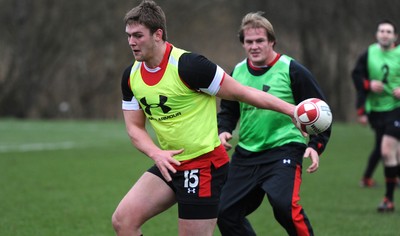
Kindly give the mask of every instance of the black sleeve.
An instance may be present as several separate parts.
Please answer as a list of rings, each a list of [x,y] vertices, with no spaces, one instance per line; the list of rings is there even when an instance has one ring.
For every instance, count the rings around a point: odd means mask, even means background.
[[[360,115],[364,114],[364,108],[368,90],[365,86],[365,82],[370,80],[369,79],[369,75],[367,67],[368,50],[359,57],[353,70],[352,71],[352,75],[351,73],[353,83],[356,90],[356,105],[357,113]]]
[[[179,58],[179,63],[178,72],[181,79],[191,88],[197,90],[201,88],[208,88],[214,78],[217,69],[217,65],[212,62],[205,57],[201,55],[194,53],[185,53]]]
[[[125,69],[123,73],[121,82],[122,98],[125,101],[131,101],[133,97],[133,93],[129,86],[129,80],[132,66],[134,65],[132,63],[130,66]]]
[[[293,95],[295,103],[297,104],[308,98],[319,98],[326,101],[326,99],[315,78],[309,70],[293,59],[290,64],[289,70]]]
[[[220,110],[217,115],[218,127],[218,132],[219,134],[223,132],[228,132],[232,134],[233,130],[235,130],[238,121],[240,117],[240,111],[239,102],[237,101],[233,101],[221,99],[220,106]]]
[[[229,132],[231,135],[235,129],[237,125],[237,123],[240,118],[240,105],[238,101],[233,101],[229,100],[221,99],[220,104],[220,109],[217,115],[218,128],[218,132],[219,134],[223,132]],[[230,75],[231,77],[233,73],[233,70]]]
[[[289,72],[290,76],[293,95],[296,104],[297,104],[306,99],[311,98],[318,98],[322,100],[326,101],[325,95],[323,93],[316,80],[310,71],[302,65],[296,61],[292,60],[290,64]],[[315,135],[310,135],[308,146],[313,148],[315,150],[320,154],[324,151],[329,140],[331,133],[332,126],[325,131],[319,134]]]

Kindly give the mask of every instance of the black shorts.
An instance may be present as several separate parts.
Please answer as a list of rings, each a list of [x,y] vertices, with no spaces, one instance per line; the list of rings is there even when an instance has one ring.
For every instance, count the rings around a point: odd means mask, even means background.
[[[369,120],[371,124],[372,128],[382,130],[383,134],[391,136],[397,138],[395,139],[400,139],[400,108],[395,109],[395,110],[387,112],[371,112],[369,115]]]
[[[179,218],[184,219],[210,219],[217,218],[221,190],[226,180],[229,164],[229,158],[224,149],[224,155],[219,157],[203,155],[181,165],[176,173],[169,172],[173,180],[169,182],[165,180],[157,166],[152,166],[148,171],[164,180],[171,189],[175,192],[178,205],[178,210]]]

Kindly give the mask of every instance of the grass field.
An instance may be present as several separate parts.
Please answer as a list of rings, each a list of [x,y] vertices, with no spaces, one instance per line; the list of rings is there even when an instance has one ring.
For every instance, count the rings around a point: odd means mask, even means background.
[[[105,236],[114,235],[111,223],[111,216],[119,201],[141,174],[151,163],[148,158],[137,152],[130,144],[122,122],[100,121],[24,121],[2,119],[0,125],[0,236]],[[400,235],[400,208],[394,214],[377,214],[376,207],[384,193],[382,167],[379,166],[374,176],[378,182],[378,187],[371,189],[359,188],[358,183],[366,162],[367,155],[371,148],[373,136],[369,129],[352,124],[334,124],[332,138],[320,162],[320,168],[315,174],[308,174],[304,172],[301,196],[301,202],[312,222],[316,235],[325,236],[393,236]],[[177,235],[177,212],[175,207],[153,219],[143,226],[144,235]],[[250,219],[259,235],[278,236],[285,235],[284,231],[275,221],[266,199],[261,208],[252,215]],[[400,206],[399,190],[396,190],[396,204]],[[220,235],[217,229],[214,235]],[[305,166],[310,163],[306,159]]]

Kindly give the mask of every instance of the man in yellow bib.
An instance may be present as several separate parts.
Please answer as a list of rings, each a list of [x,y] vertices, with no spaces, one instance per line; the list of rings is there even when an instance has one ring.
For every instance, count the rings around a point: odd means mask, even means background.
[[[112,222],[117,235],[141,235],[141,227],[146,221],[177,203],[179,218],[179,235],[202,236],[212,236],[215,228],[218,212],[219,196],[227,175],[229,158],[218,137],[216,108],[216,96],[229,100],[241,101],[263,109],[269,109],[283,113],[293,119],[294,106],[267,93],[241,85],[215,64],[203,56],[177,48],[167,41],[166,22],[164,12],[155,2],[145,0],[138,6],[129,11],[124,18],[129,45],[136,61],[124,71],[121,85],[123,97],[122,106],[127,132],[134,146],[154,161],[155,165],[143,174],[120,202],[112,217]],[[145,128],[146,118],[151,124],[156,133],[159,145],[155,144]]]

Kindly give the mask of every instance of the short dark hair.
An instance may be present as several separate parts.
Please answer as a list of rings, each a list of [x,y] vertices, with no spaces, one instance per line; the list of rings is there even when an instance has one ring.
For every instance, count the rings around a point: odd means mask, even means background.
[[[161,8],[161,7],[157,5],[154,1],[150,0],[143,0],[140,4],[132,9],[128,12],[126,14],[124,18],[125,25],[129,25],[133,23],[137,23],[141,24],[145,26],[149,29],[152,34],[156,32],[160,28],[163,32],[162,40],[166,41],[167,39],[166,18],[165,14]]]
[[[393,26],[394,32],[396,35],[397,33],[397,28],[393,21],[392,21],[388,19],[384,19],[380,21],[379,21],[377,25],[377,27],[378,29],[380,25],[383,24],[389,24]]]

